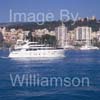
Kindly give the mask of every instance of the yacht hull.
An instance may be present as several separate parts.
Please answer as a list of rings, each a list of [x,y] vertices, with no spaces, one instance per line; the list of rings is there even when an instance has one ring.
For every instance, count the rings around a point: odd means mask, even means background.
[[[64,55],[65,51],[63,49],[59,50],[60,49],[56,50],[41,50],[31,51],[27,51],[21,50],[20,52],[18,51],[14,51],[10,52],[9,57],[12,58],[58,58],[65,57],[65,53]]]

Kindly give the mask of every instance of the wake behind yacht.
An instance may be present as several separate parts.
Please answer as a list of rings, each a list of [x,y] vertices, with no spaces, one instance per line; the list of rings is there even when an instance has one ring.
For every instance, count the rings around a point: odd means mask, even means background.
[[[43,44],[39,44],[38,42],[34,42],[24,41],[18,40],[15,46],[14,45],[14,49],[10,51],[9,57],[12,58],[17,58],[21,57],[19,58],[26,57],[24,58],[29,57],[30,57],[37,58],[35,57],[41,58],[45,58],[43,57],[47,58],[46,57],[52,58],[56,58],[65,57],[65,56],[64,52],[65,53],[64,49],[52,47],[46,46]]]

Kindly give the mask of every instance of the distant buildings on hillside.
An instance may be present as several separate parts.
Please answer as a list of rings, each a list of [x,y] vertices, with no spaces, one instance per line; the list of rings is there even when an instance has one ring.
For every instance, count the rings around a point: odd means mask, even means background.
[[[40,37],[47,34],[53,36],[55,36],[57,40],[57,44],[58,46],[63,48],[66,44],[67,43],[74,45],[76,43],[82,43],[86,41],[87,39],[89,40],[93,40],[91,39],[96,38],[99,42],[100,40],[100,30],[96,32],[92,32],[92,29],[93,28],[84,26],[80,27],[76,27],[74,30],[70,31],[69,31],[67,27],[62,23],[63,24],[59,26],[54,29],[56,30],[50,31],[47,29],[46,28],[42,29],[36,29],[36,30],[31,32],[33,37]],[[25,31],[21,29],[17,29],[17,30],[13,28],[9,30],[6,29],[6,27],[2,27],[4,28],[0,28],[0,33],[1,31],[0,35],[2,33],[4,40],[9,43],[15,43],[17,39],[25,39],[26,35],[27,37],[28,35],[30,31],[31,30]]]

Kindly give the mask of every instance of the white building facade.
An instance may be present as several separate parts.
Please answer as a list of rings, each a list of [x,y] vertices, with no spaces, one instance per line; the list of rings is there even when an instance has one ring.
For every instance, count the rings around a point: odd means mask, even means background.
[[[77,27],[75,30],[75,35],[76,41],[82,41],[91,40],[92,28],[90,27]]]
[[[68,30],[67,32],[67,28],[63,23],[62,25],[56,28],[55,29],[56,36],[58,44],[59,47],[64,48],[64,47],[66,44],[67,39],[66,41],[67,34]]]

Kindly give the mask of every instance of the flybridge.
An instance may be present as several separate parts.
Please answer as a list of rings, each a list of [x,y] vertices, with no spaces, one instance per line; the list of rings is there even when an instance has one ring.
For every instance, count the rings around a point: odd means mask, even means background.
[[[69,11],[70,10],[65,9],[61,9],[58,14],[59,14],[59,16],[56,15],[52,12],[45,13],[43,12],[36,12],[38,13],[31,12],[25,13],[27,12],[16,12],[11,9],[10,8],[9,15],[9,21],[12,22],[37,22],[38,25],[43,25],[45,21],[52,21],[56,19],[58,17],[60,17],[57,19],[63,20],[67,20],[65,21],[71,20],[76,21],[79,16],[79,14],[78,13],[74,14]]]

